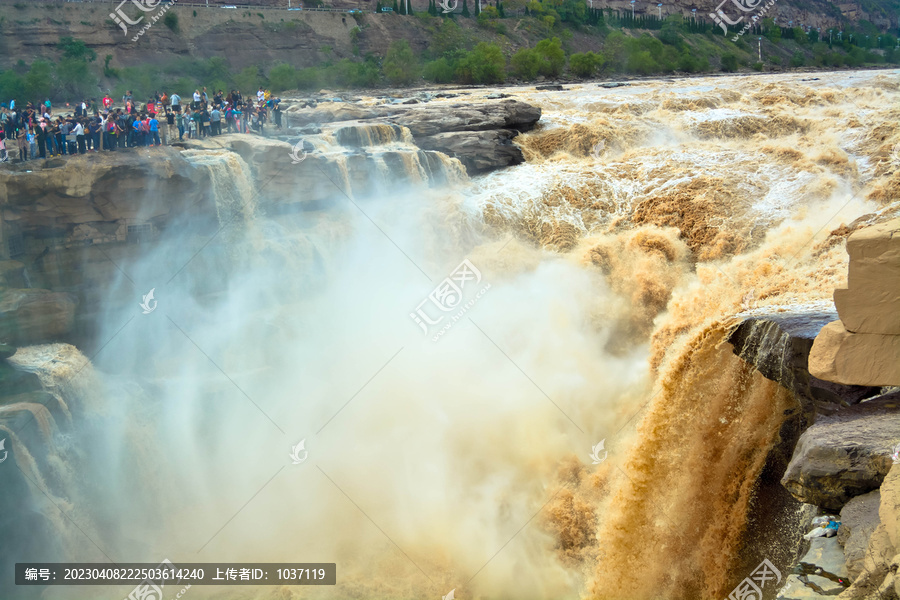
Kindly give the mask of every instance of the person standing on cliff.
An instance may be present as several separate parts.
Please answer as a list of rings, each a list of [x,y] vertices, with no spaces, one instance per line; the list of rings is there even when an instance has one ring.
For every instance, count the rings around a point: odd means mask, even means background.
[[[217,104],[210,113],[211,131],[211,135],[216,136],[221,135],[221,123],[222,115]]]
[[[159,122],[156,117],[156,113],[150,115],[148,119],[149,135],[150,147],[162,145],[160,140],[159,131]]]
[[[174,92],[171,96],[171,107],[173,112],[177,114],[181,113],[182,110],[181,105],[181,96]]]
[[[19,127],[17,135],[17,140],[19,151],[19,161],[23,162],[28,160],[28,143],[26,129],[23,127]]]
[[[35,137],[38,153],[41,159],[46,159],[46,133],[41,124],[35,124],[33,127],[33,133]]]
[[[165,145],[172,145],[172,140],[174,133],[175,115],[169,107],[165,107],[165,119],[166,119],[164,132],[165,136]]]
[[[86,148],[85,135],[83,123],[83,119],[75,119],[75,126],[73,132],[75,136],[77,146],[77,150],[79,154],[86,154]]]

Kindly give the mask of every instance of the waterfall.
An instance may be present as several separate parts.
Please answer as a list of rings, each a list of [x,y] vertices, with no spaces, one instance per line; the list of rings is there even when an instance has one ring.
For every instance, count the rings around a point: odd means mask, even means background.
[[[257,198],[254,188],[252,172],[248,164],[237,154],[228,150],[185,150],[182,155],[194,165],[205,168],[209,175],[209,179],[213,187],[211,193],[215,201],[218,220],[221,226],[226,226],[239,218],[245,223],[253,220],[257,210]]]

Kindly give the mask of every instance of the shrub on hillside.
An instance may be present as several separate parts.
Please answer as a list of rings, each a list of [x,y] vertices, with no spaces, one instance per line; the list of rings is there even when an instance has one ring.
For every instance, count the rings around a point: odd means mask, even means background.
[[[737,56],[733,53],[724,53],[721,58],[721,70],[727,72],[734,72],[738,70],[738,60]]]
[[[535,49],[531,48],[523,48],[516,52],[511,58],[510,63],[511,73],[513,76],[526,81],[535,79],[539,71],[541,62],[541,57]]]
[[[576,53],[571,55],[569,59],[569,65],[570,69],[576,76],[586,78],[593,76],[603,63],[603,56],[592,52],[586,53]]]
[[[555,77],[559,76],[565,66],[565,55],[559,38],[555,37],[550,39],[545,39],[541,41],[535,46],[535,50],[541,58],[539,69],[541,75],[549,77]]]
[[[457,78],[463,83],[487,84],[492,83],[501,83],[504,79],[506,61],[500,48],[495,44],[481,42],[461,60],[456,72]]]
[[[170,10],[166,14],[163,19],[164,25],[174,32],[178,32],[179,28],[178,23],[178,17],[175,12]]]
[[[392,84],[405,86],[414,82],[419,77],[419,67],[418,62],[409,45],[406,40],[398,40],[391,43],[385,58],[383,65],[383,73]]]

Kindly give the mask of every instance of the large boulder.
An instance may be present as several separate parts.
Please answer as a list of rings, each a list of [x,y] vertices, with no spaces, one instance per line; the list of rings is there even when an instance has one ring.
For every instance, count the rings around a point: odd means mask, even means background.
[[[0,342],[23,345],[55,340],[63,337],[70,332],[74,321],[76,301],[70,294],[40,289],[5,289],[0,300]]]
[[[838,383],[881,386],[900,385],[900,218],[857,230],[846,240],[849,257],[848,288],[835,290],[834,299],[839,319],[823,328],[817,337],[810,354],[810,372],[816,377]]]
[[[793,391],[800,401],[809,419],[820,413],[830,414],[844,406],[857,403],[865,397],[876,395],[877,387],[843,385],[820,379],[810,374],[808,360],[815,339],[821,329],[836,318],[837,314],[830,301],[796,305],[764,307],[745,312],[735,316],[741,322],[733,328],[728,338],[734,349],[734,353],[746,362],[753,364],[762,375]]]
[[[900,391],[844,409],[829,416],[823,416],[801,435],[793,456],[782,479],[782,483],[797,500],[832,510],[840,510],[851,498],[878,489],[891,467],[890,450],[900,442]]]
[[[523,132],[532,129],[541,116],[541,109],[520,101],[511,99],[498,102],[466,103],[411,108],[391,118],[392,121],[408,128],[414,137],[429,136],[450,131],[482,131],[500,129],[512,129]]]
[[[900,595],[900,528],[900,468],[895,465],[885,478],[880,490],[881,499],[878,514],[880,522],[871,534],[863,563],[862,571],[851,587],[839,596],[838,600],[896,600]]]
[[[869,545],[869,541],[876,528],[880,524],[879,511],[881,499],[881,493],[877,490],[866,494],[852,498],[843,508],[840,513],[841,524],[838,531],[837,538],[843,549],[848,574],[853,581],[858,578],[863,569],[866,551]]]
[[[840,319],[824,326],[816,339],[810,354],[810,370],[816,377],[837,383],[878,386],[900,385],[900,335],[869,333],[855,333],[848,331]]]
[[[859,230],[850,236],[846,245],[849,256],[848,287],[836,289],[834,293],[834,301],[843,324],[847,331],[858,333],[900,335],[900,218]]]
[[[458,158],[470,174],[475,174],[521,163],[525,160],[521,149],[512,143],[512,139],[519,133],[514,130],[499,129],[486,131],[441,133],[416,139],[418,144],[422,149],[439,151],[453,158]]]

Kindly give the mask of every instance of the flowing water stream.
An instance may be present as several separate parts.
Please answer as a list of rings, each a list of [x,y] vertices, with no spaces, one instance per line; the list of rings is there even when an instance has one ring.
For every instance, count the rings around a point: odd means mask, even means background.
[[[511,93],[544,109],[539,128],[518,138],[528,162],[469,180],[451,158],[440,157],[442,184],[437,186],[404,132],[385,126],[332,134],[316,141],[336,153],[346,146],[368,146],[387,189],[364,199],[338,193],[328,209],[268,217],[255,202],[253,167],[228,151],[188,151],[188,161],[210,173],[222,235],[167,232],[140,257],[123,261],[111,291],[134,285],[134,305],[102,307],[98,351],[91,361],[69,345],[21,348],[12,360],[18,369],[36,372],[57,403],[35,417],[39,434],[13,439],[18,465],[49,493],[31,488],[30,508],[49,522],[54,544],[41,557],[75,562],[336,562],[337,587],[193,587],[182,597],[245,600],[309,598],[438,598],[455,589],[455,598],[715,599],[725,596],[767,552],[788,552],[747,543],[759,477],[793,398],[733,355],[725,339],[736,313],[748,308],[828,300],[847,272],[840,226],[868,213],[897,214],[900,169],[891,152],[900,143],[897,71],[818,74],[818,82],[791,75],[657,81],[608,90],[587,84],[557,93],[514,88]],[[463,289],[468,311],[434,342],[409,315],[466,259],[477,269],[482,296]],[[130,588],[51,587],[41,598],[124,599]],[[153,287],[158,305],[145,314],[136,304]],[[302,441],[308,455],[296,465],[291,449]],[[11,529],[7,543],[27,534]]]

